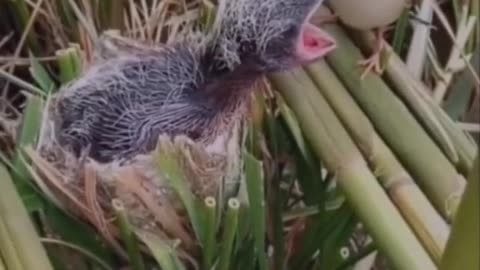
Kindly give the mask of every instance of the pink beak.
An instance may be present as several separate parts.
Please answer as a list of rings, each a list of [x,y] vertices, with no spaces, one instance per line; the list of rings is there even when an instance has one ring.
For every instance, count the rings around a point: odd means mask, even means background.
[[[336,41],[327,33],[323,30],[314,25],[309,23],[305,23],[302,27],[300,37],[297,44],[296,49],[296,54],[297,58],[301,64],[306,64],[314,61],[319,59],[323,57],[336,48]]]

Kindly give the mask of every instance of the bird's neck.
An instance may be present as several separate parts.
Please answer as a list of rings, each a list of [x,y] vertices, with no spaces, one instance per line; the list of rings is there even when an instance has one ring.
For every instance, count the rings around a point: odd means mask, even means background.
[[[206,87],[208,103],[220,109],[226,109],[228,110],[242,104],[248,100],[251,93],[257,80],[263,76],[263,74],[248,65],[240,65],[232,71],[227,72],[217,77],[212,77]]]

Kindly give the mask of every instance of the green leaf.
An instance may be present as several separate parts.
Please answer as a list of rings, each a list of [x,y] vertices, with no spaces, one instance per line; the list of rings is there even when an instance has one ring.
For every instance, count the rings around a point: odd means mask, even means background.
[[[168,183],[173,189],[175,191],[182,202],[187,212],[196,235],[200,241],[204,239],[203,233],[206,231],[203,224],[202,219],[204,210],[188,186],[186,176],[179,163],[180,153],[181,150],[171,142],[169,138],[163,137],[160,138],[158,148],[155,157],[158,166],[156,168],[159,174],[163,176]]]
[[[30,174],[22,157],[22,151],[24,146],[31,145],[35,145],[37,141],[40,129],[43,110],[43,102],[41,98],[31,95],[27,101],[23,116],[21,127],[17,140],[17,150],[12,162],[14,174],[13,176],[18,192],[27,205],[29,210],[33,211],[41,209],[43,206],[43,197],[33,188],[33,184],[30,178]]]
[[[56,88],[56,86],[54,82],[51,78],[47,71],[39,61],[34,57],[32,53],[30,53],[30,59],[31,65],[29,68],[30,73],[34,79],[43,91],[48,94],[50,92]]]
[[[451,87],[450,94],[445,101],[443,106],[445,110],[448,114],[453,120],[462,120],[469,108],[469,104],[471,99],[472,93],[475,87],[475,82],[471,78],[471,71],[468,69],[466,69],[457,76],[454,82]],[[480,48],[475,51],[475,52],[470,62],[477,71],[480,70],[479,66],[480,58]]]
[[[174,248],[161,239],[157,235],[141,230],[137,230],[137,234],[140,239],[144,242],[151,251],[154,257],[158,263],[162,270],[186,270],[185,266],[181,262],[175,252]]]
[[[337,225],[333,231],[333,232],[328,235],[323,245],[322,251],[320,253],[321,262],[319,264],[323,266],[319,269],[335,269],[339,267],[345,260],[340,254],[340,249],[345,246],[348,246],[348,243],[351,238],[357,222],[353,217],[353,213],[350,209],[350,215],[346,214],[341,216],[337,221]]]
[[[82,248],[83,249],[88,251],[101,259],[111,265],[113,264],[115,256],[113,252],[109,250],[106,244],[102,240],[95,230],[91,229],[90,227],[59,209],[55,206],[50,204],[45,207],[44,212],[49,227],[65,241]]]
[[[77,48],[74,46],[68,48],[59,50],[56,52],[57,60],[59,67],[60,76],[60,80],[63,85],[69,82],[78,77],[81,71],[81,62],[80,55]]]
[[[255,249],[260,270],[267,270],[267,262],[265,252],[265,215],[266,217],[265,208],[263,173],[262,163],[254,158],[250,153],[244,152],[248,198],[250,206],[250,216],[252,220],[252,225],[255,242]]]
[[[291,269],[306,269],[314,254],[325,247],[325,241],[334,230],[347,218],[351,216],[351,211],[347,204],[344,203],[341,207],[335,210],[325,210],[325,205],[320,209],[320,213],[307,220],[305,231],[302,237],[302,242],[303,244],[291,260]]]

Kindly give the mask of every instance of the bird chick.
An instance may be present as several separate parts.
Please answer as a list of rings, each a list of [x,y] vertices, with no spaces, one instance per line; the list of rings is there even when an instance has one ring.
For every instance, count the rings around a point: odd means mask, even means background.
[[[365,31],[370,30],[374,30],[376,38],[376,44],[373,54],[368,58],[360,62],[360,64],[366,67],[361,76],[363,78],[373,69],[376,73],[381,73],[380,62],[381,53],[384,47],[384,41],[383,36],[388,26],[397,20],[401,15],[407,4],[407,0],[365,0],[361,1],[355,0],[330,0],[330,5],[337,17],[346,25],[354,29]]]
[[[229,0],[219,2],[217,18],[210,33],[192,33],[168,45],[149,49],[132,46],[125,50],[100,59],[92,64],[77,80],[63,88],[54,98],[53,115],[56,141],[77,156],[83,154],[100,163],[116,161],[127,162],[138,155],[147,154],[155,149],[159,136],[166,135],[170,137],[185,136],[214,152],[222,152],[231,131],[247,114],[246,105],[255,81],[267,73],[290,68],[317,60],[335,48],[335,41],[323,31],[308,22],[313,13],[323,1],[319,0]]]

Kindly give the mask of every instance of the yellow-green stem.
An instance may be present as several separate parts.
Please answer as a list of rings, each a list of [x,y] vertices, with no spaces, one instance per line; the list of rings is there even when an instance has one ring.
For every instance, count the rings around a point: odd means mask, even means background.
[[[379,184],[355,145],[327,103],[317,91],[316,87],[305,72],[297,69],[287,73],[279,73],[269,76],[275,88],[279,90],[298,117],[301,126],[307,138],[311,143],[314,150],[324,163],[329,171],[336,174],[339,184],[360,220],[364,223],[381,250],[397,270],[436,269],[434,264],[398,211]]]
[[[25,270],[54,270],[41,243],[35,228],[24,205],[19,197],[12,180],[6,168],[2,165],[0,165],[0,174],[1,178],[0,183],[0,189],[2,192],[2,196],[0,196],[0,207],[1,221],[9,235],[13,246],[17,252],[21,264]]]
[[[338,48],[327,56],[328,62],[359,105],[372,122],[375,128],[383,139],[391,148],[401,162],[417,182],[439,212],[450,221],[454,215],[465,185],[465,179],[460,175],[427,133],[410,112],[407,107],[393,92],[380,77],[374,74],[369,74],[362,80],[360,76],[362,69],[358,63],[362,58],[361,52],[351,41],[340,27],[333,25],[327,25],[323,28],[332,35],[338,42]]]
[[[457,214],[453,223],[451,235],[447,245],[440,270],[475,270],[480,269],[480,230],[480,198],[479,194],[480,186],[480,159],[478,156],[470,175],[468,183]]]
[[[316,84],[322,95],[333,109],[362,152],[376,176],[402,214],[437,264],[439,262],[449,235],[449,228],[447,224],[437,212],[432,205],[414,182],[411,176],[404,168],[375,130],[372,124],[333,72],[325,62],[321,61],[306,67],[307,72]]]
[[[240,204],[237,199],[232,198],[228,202],[225,217],[224,229],[222,239],[222,247],[220,251],[220,255],[218,267],[215,269],[222,270],[226,270],[230,269],[231,258],[233,246],[233,244],[237,230],[238,219],[238,215]]]
[[[137,243],[137,239],[134,232],[131,227],[128,217],[123,204],[119,199],[113,199],[112,204],[113,208],[116,214],[117,222],[118,226],[120,230],[121,236],[127,248],[129,258],[132,270],[144,270],[145,266]]]

